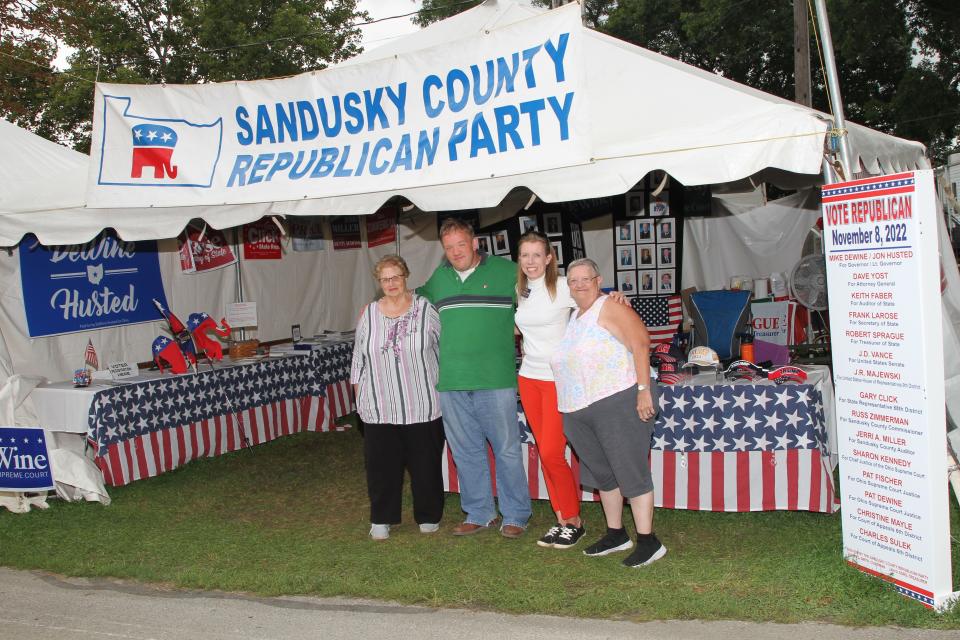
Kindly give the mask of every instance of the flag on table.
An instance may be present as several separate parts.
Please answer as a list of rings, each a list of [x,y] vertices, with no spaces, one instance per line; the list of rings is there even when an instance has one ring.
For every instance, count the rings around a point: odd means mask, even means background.
[[[99,368],[98,356],[92,343],[92,340],[88,339],[88,344],[86,347],[84,354],[84,367],[90,369],[96,372]]]
[[[633,298],[631,302],[634,309],[642,318],[650,336],[651,344],[670,342],[678,330],[682,317],[681,299],[679,295],[671,296],[643,297]]]

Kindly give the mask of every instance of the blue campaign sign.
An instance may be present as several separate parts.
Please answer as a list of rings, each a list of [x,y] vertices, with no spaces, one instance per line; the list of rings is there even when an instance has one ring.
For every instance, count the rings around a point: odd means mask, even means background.
[[[46,336],[158,320],[162,319],[151,300],[155,299],[167,306],[160,273],[156,241],[125,242],[110,234],[102,234],[86,244],[48,247],[39,244],[33,236],[27,236],[20,244],[20,262],[23,297],[30,337]]]
[[[55,488],[43,428],[0,427],[0,491],[41,491]]]

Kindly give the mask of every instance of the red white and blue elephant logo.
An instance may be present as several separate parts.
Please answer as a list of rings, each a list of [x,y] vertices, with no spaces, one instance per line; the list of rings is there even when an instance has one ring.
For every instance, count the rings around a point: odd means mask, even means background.
[[[172,164],[172,155],[179,139],[177,133],[173,128],[156,124],[140,124],[132,127],[133,144],[131,178],[142,178],[143,168],[152,168],[154,179],[176,178],[178,173],[177,166]]]
[[[221,327],[205,312],[198,312],[190,315],[187,324],[197,348],[206,353],[207,357],[213,360],[222,360],[223,350],[221,344],[209,336],[207,332],[211,330],[218,336],[222,338],[229,338],[231,329],[225,319],[220,320]]]

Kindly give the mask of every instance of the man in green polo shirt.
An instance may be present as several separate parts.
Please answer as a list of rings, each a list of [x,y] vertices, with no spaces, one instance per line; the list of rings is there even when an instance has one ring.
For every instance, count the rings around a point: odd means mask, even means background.
[[[454,535],[471,535],[497,523],[497,507],[494,502],[487,451],[488,441],[494,453],[499,506],[503,519],[500,531],[506,537],[515,538],[521,536],[532,512],[523,463],[517,413],[514,343],[514,307],[516,299],[516,264],[503,258],[478,253],[475,247],[473,227],[461,220],[449,218],[441,225],[440,236],[446,259],[418,291],[437,307],[441,323],[439,373],[438,388],[446,436],[456,464],[465,521],[453,529]]]

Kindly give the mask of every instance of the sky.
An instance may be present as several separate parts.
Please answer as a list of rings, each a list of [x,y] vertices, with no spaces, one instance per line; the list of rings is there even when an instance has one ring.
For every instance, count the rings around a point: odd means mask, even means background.
[[[412,23],[410,17],[406,17],[387,20],[360,28],[363,32],[363,40],[364,50],[369,50],[389,42],[400,36],[417,31],[419,27]],[[360,0],[358,4],[359,9],[368,11],[372,19],[381,19],[410,13],[418,10],[422,5],[422,0]]]

